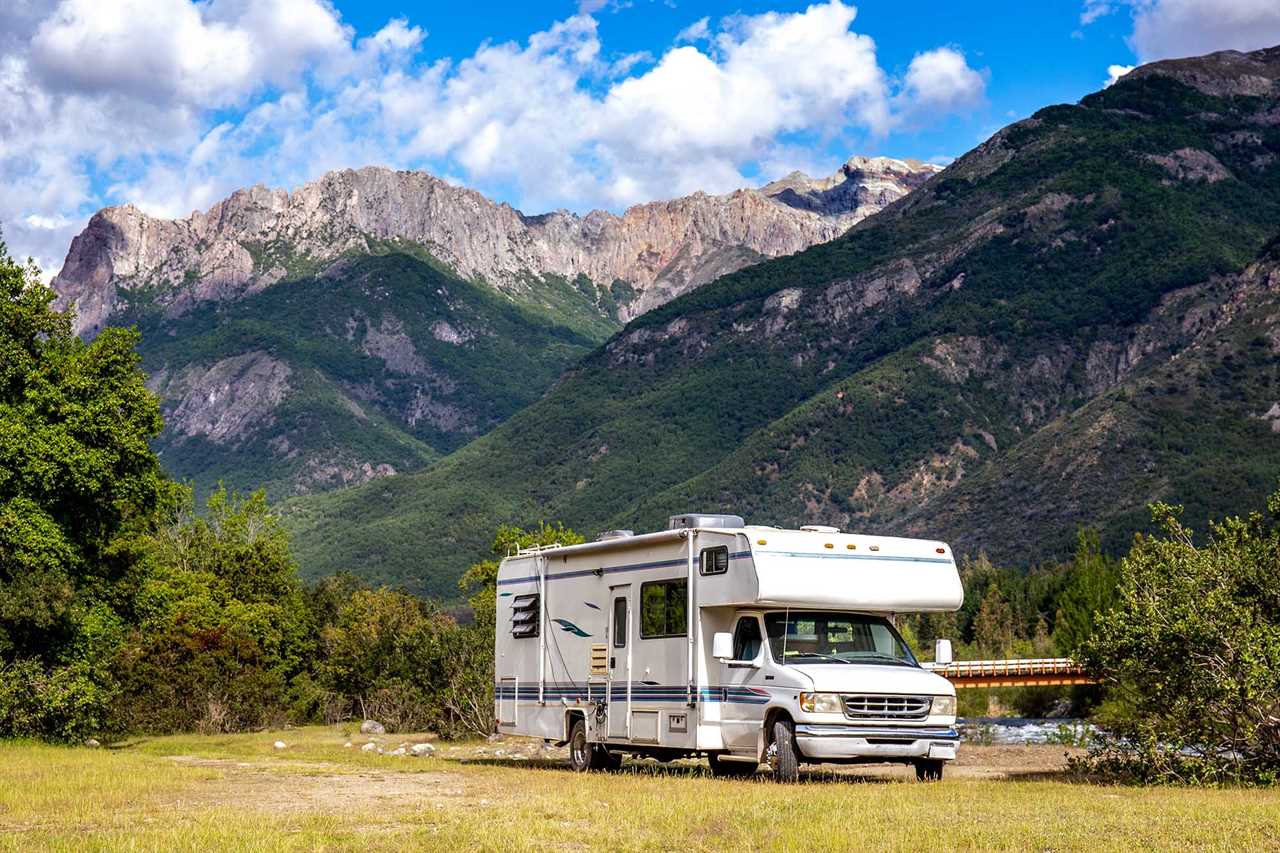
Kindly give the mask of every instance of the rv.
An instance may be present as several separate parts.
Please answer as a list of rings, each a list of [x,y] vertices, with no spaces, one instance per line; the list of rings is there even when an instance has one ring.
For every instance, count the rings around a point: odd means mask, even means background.
[[[801,763],[912,763],[920,780],[938,779],[958,748],[954,686],[921,666],[894,626],[894,614],[958,610],[964,596],[951,549],[940,542],[841,533],[832,527],[809,526],[795,530],[746,525],[737,515],[673,515],[667,530],[640,535],[613,530],[592,543],[521,550],[502,560],[496,584],[495,705],[497,732],[569,744],[571,765],[578,770],[616,768],[626,754],[669,760],[703,754],[715,775],[748,775],[764,763],[779,780],[795,780]],[[950,661],[950,644],[938,641],[938,664]]]

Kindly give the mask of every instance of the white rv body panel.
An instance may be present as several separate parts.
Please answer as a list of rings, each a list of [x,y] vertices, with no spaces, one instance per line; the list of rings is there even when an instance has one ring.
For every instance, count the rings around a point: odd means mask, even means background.
[[[922,717],[908,724],[892,720],[854,726],[841,714],[806,714],[799,706],[800,693],[814,691],[955,696],[951,683],[918,667],[856,664],[805,666],[785,663],[771,654],[764,637],[752,663],[728,663],[712,657],[712,637],[718,632],[734,632],[741,620],[757,619],[763,633],[766,612],[816,610],[884,614],[958,609],[963,598],[951,549],[939,542],[749,526],[682,529],[516,554],[503,560],[498,574],[495,652],[495,707],[498,731],[565,742],[575,717],[585,720],[589,740],[617,750],[672,755],[700,752],[762,759],[768,738],[766,722],[779,712],[792,720],[802,752],[811,760],[942,758],[954,757],[954,715]],[[514,637],[512,620],[537,621],[536,636]]]

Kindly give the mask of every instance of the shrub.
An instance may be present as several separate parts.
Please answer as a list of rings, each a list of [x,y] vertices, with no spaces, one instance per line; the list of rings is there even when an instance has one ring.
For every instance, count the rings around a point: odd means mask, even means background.
[[[1112,688],[1104,721],[1110,734],[1077,769],[1138,781],[1271,783],[1280,779],[1280,528],[1258,513],[1212,525],[1206,543],[1197,547],[1190,531],[1178,521],[1179,509],[1156,503],[1151,509],[1164,535],[1138,538],[1120,568],[1118,603],[1100,618],[1097,630],[1083,647],[1083,661]],[[1267,503],[1272,519],[1280,512],[1279,491]]]

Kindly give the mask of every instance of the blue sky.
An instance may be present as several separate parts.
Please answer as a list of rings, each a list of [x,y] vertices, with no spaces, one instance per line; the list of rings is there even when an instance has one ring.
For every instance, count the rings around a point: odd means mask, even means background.
[[[874,38],[881,64],[891,74],[902,74],[915,54],[930,47],[951,46],[963,50],[972,65],[988,71],[987,103],[961,117],[877,139],[853,132],[849,141],[858,148],[846,151],[838,142],[828,146],[827,158],[833,165],[856,153],[927,159],[961,154],[1013,119],[1023,117],[1048,104],[1075,101],[1106,83],[1108,65],[1132,65],[1137,57],[1125,40],[1133,27],[1127,14],[1110,14],[1082,27],[1082,5],[1071,2],[945,2],[910,4],[888,0],[854,3],[858,13],[853,28]],[[375,31],[389,19],[403,16],[428,28],[423,54],[431,58],[467,56],[483,41],[520,40],[577,10],[578,3],[496,3],[495,11],[472,15],[460,14],[432,15],[431,4],[368,1],[344,10],[344,18],[365,34]],[[684,28],[706,16],[713,21],[729,15],[803,11],[810,2],[712,2],[708,0],[635,0],[620,9],[607,4],[595,13],[605,50],[620,56],[644,50],[659,55]]]
[[[208,208],[236,188],[260,183],[292,188],[331,169],[376,164],[427,170],[525,210],[621,208],[640,201],[763,183],[795,168],[826,175],[855,153],[947,162],[1006,124],[1051,103],[1074,102],[1134,63],[1228,48],[1252,49],[1280,42],[1280,4],[1273,0],[1079,0],[1075,2],[789,2],[785,0],[585,0],[550,3],[423,4],[329,0],[8,0],[0,8],[0,226],[14,254],[34,256],[48,274],[59,268],[71,238],[100,206],[132,202],[154,216],[179,217]]]

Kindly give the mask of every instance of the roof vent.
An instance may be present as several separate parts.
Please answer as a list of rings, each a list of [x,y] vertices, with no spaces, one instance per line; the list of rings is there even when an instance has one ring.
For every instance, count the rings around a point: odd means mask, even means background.
[[[745,526],[744,519],[736,515],[708,514],[683,514],[670,516],[667,529],[698,528],[741,528]]]
[[[798,528],[802,531],[829,534],[836,534],[840,532],[837,527],[822,525],[805,525]]]
[[[606,541],[631,537],[635,535],[633,530],[626,529],[605,530],[596,537],[596,541]]]

